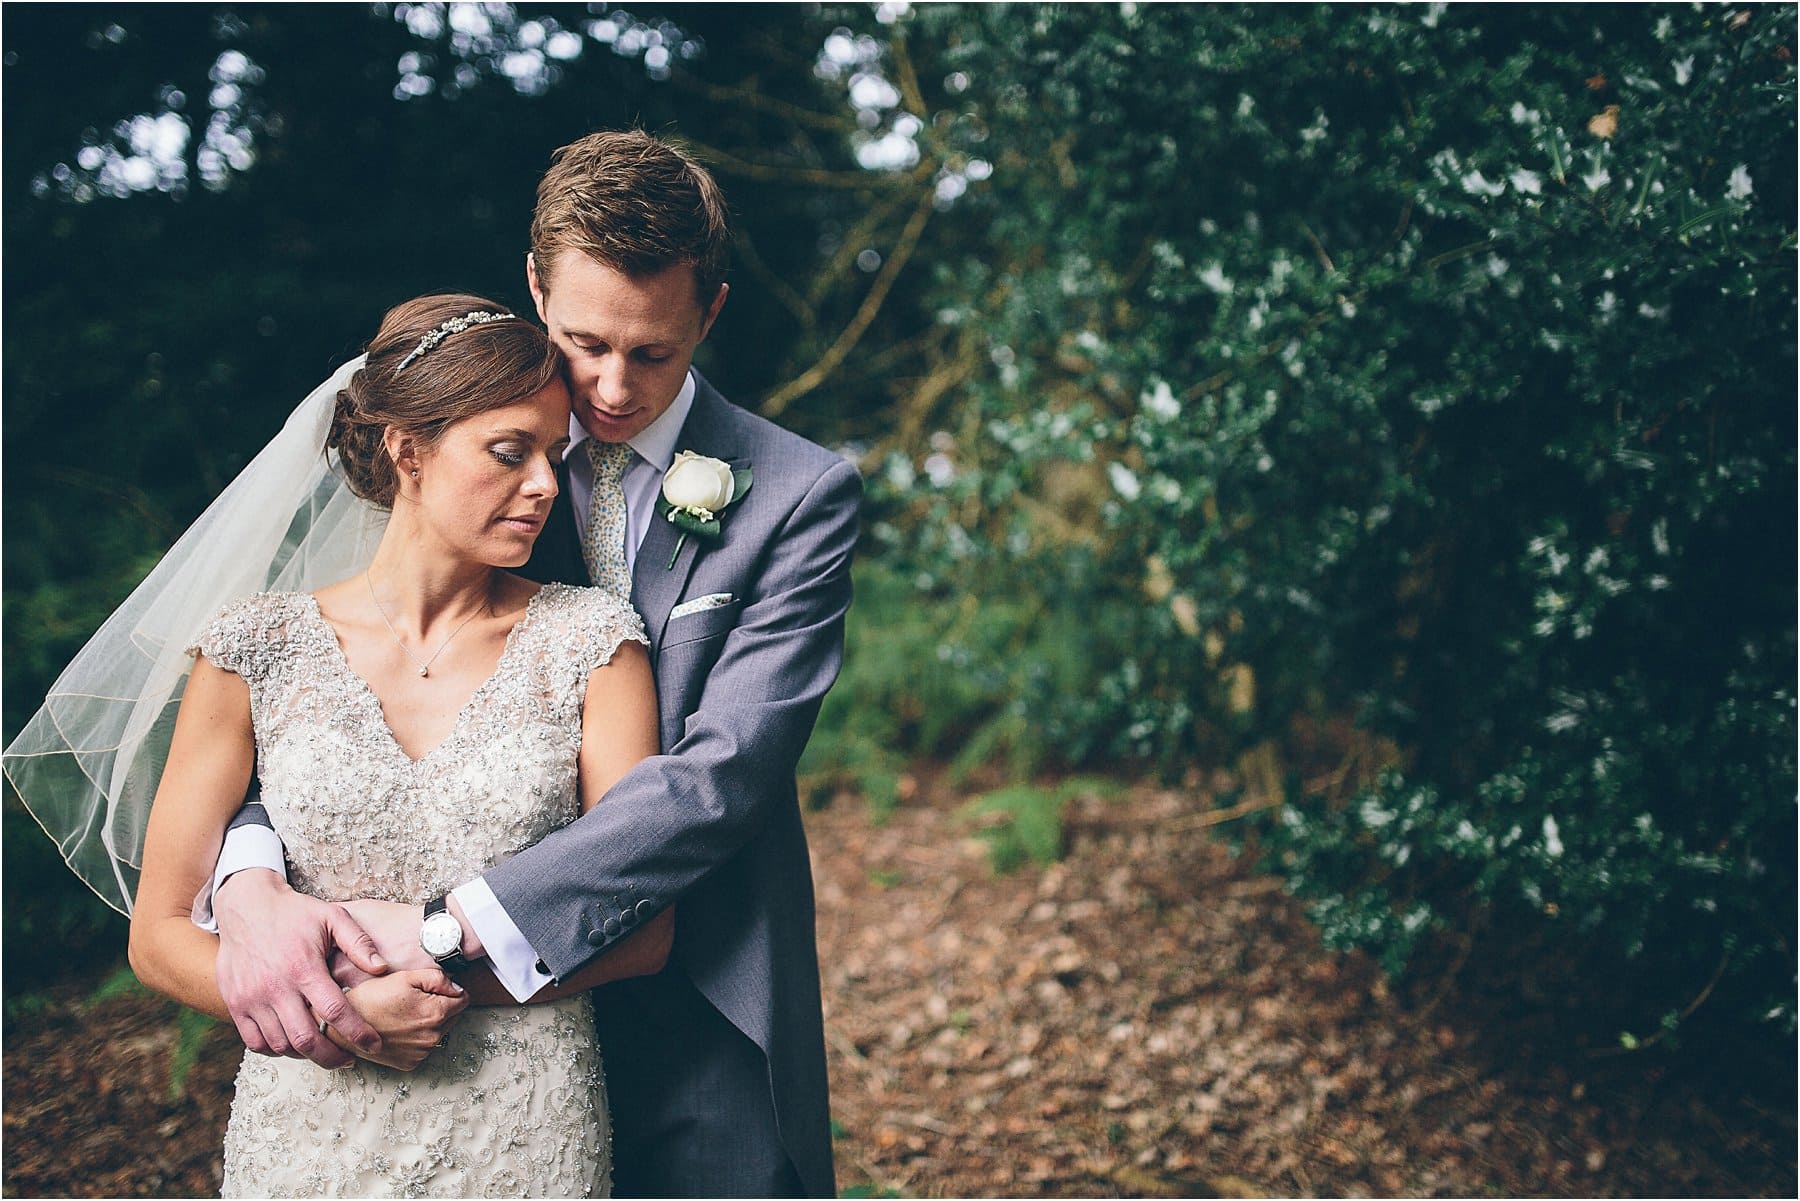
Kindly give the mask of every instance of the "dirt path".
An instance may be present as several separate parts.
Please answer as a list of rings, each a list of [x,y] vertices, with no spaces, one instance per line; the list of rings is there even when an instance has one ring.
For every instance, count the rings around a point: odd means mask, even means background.
[[[1565,1071],[1525,1072],[1494,1060],[1495,1031],[1462,1028],[1441,1009],[1422,1017],[1402,1004],[1365,960],[1328,953],[1275,882],[1251,874],[1193,821],[1191,801],[1145,789],[1121,801],[1077,801],[1071,810],[1064,863],[993,879],[978,841],[944,839],[943,806],[902,809],[887,827],[871,829],[857,814],[825,813],[811,827],[819,872],[834,1110],[843,1126],[839,1183],[925,1195],[1095,1196],[1396,1195],[1794,1195],[1795,1133],[1791,1096],[1783,1112],[1660,1087],[1654,1062],[1600,1064],[1579,1079]]]
[[[1324,952],[1288,897],[1232,861],[1178,798],[1144,788],[1118,801],[1078,800],[1071,809],[1065,862],[994,878],[981,844],[929,787],[879,828],[851,801],[808,816],[815,861],[840,1187],[860,1195],[958,1196],[1551,1195],[1795,1195],[1794,1105],[1689,1086],[1646,1056],[1577,1071],[1520,1067],[1547,1059],[1437,1008],[1422,1017],[1391,994],[1367,963]],[[169,1059],[177,1040],[171,1009],[140,994],[85,1007],[88,986],[9,1008],[5,1044],[5,1195],[204,1195],[217,1190],[217,1154],[236,1058],[231,1034],[216,1026],[179,1100],[168,1097]]]

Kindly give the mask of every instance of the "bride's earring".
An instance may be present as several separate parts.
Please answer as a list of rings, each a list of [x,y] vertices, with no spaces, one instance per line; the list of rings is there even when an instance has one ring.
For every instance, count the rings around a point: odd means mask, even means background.
[[[418,478],[420,473],[418,469],[413,468],[410,473],[411,478],[416,479]]]

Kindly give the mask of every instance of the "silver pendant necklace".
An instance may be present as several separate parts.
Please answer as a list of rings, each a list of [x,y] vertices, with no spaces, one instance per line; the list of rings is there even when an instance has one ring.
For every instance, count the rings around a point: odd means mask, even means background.
[[[428,659],[421,661],[412,653],[396,630],[375,593],[369,573],[365,570],[365,582],[370,596],[389,633],[403,652],[417,667],[419,677],[428,677],[430,664],[435,661],[462,630],[476,616],[491,606],[484,606],[471,613],[451,634]]]

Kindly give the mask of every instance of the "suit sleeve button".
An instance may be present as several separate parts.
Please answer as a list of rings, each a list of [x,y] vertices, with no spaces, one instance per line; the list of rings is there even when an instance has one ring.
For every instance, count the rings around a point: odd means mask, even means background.
[[[599,928],[588,932],[586,939],[589,945],[597,948],[603,946],[606,941],[606,936]]]
[[[602,928],[607,938],[616,937],[620,932],[622,928],[621,924],[618,918],[608,918]]]
[[[618,919],[623,927],[628,929],[636,925],[638,918],[634,909],[627,908],[620,912]]]
[[[635,914],[638,920],[647,920],[655,913],[655,906],[652,901],[645,899],[638,902],[635,907]]]

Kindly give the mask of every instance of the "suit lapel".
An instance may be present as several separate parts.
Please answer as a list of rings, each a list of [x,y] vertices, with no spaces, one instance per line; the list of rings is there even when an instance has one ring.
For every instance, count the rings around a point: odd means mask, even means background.
[[[669,615],[684,589],[697,557],[699,539],[689,536],[684,542],[680,538],[680,530],[659,516],[653,516],[637,555],[632,592],[633,605],[644,618],[650,638],[653,657],[659,653]]]
[[[670,612],[683,594],[705,541],[691,535],[682,541],[680,530],[662,517],[653,515],[638,552],[634,568],[632,602],[646,623],[653,660],[659,654]],[[734,456],[725,422],[725,402],[696,371],[697,389],[693,404],[677,442],[677,450],[688,450],[742,466],[742,460]]]

